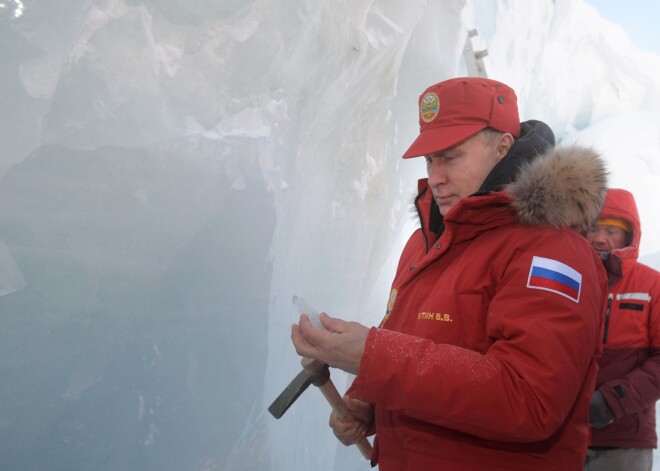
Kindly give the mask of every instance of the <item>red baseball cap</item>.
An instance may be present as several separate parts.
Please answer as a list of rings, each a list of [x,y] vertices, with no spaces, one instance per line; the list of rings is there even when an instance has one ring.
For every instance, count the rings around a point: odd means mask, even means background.
[[[515,92],[505,84],[490,79],[470,77],[460,77],[441,82],[427,88],[419,98],[420,134],[403,156],[405,158],[427,155],[447,149],[456,145],[487,127],[511,134],[517,138],[520,134],[520,125]]]

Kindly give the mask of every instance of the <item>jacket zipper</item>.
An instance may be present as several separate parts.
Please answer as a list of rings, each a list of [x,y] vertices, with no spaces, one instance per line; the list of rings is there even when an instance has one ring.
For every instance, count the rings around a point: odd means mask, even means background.
[[[605,315],[605,321],[603,339],[603,344],[607,344],[608,332],[609,324],[611,308],[613,300],[613,293],[609,293],[608,296],[607,307]]]

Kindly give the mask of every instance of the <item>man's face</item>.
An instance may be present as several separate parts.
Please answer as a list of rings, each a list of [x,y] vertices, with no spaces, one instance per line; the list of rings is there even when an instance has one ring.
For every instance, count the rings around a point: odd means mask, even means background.
[[[618,227],[609,225],[596,225],[587,232],[587,238],[597,252],[603,253],[607,253],[613,250],[625,247],[626,243],[626,232],[622,229]]]
[[[502,134],[488,142],[482,135],[478,133],[452,148],[426,156],[428,180],[434,198],[443,216],[462,198],[466,197],[478,191],[486,177],[496,164],[500,160],[505,156],[513,141],[511,134]]]

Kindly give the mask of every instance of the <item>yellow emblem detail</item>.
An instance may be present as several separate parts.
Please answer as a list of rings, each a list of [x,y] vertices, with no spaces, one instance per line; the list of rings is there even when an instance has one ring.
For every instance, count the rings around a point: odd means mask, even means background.
[[[424,122],[430,122],[438,116],[439,110],[440,105],[438,96],[434,93],[430,92],[425,95],[422,99],[420,105],[420,113],[421,117]]]
[[[378,328],[382,328],[386,321],[387,321],[394,306],[394,303],[398,292],[397,289],[392,289],[388,300],[386,313],[385,316],[381,322]]]

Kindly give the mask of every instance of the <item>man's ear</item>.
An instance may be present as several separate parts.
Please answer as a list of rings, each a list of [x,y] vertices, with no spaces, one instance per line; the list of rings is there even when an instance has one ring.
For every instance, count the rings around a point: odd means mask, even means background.
[[[515,141],[513,137],[510,133],[503,133],[500,138],[497,144],[497,150],[498,160],[503,158],[508,152]]]

